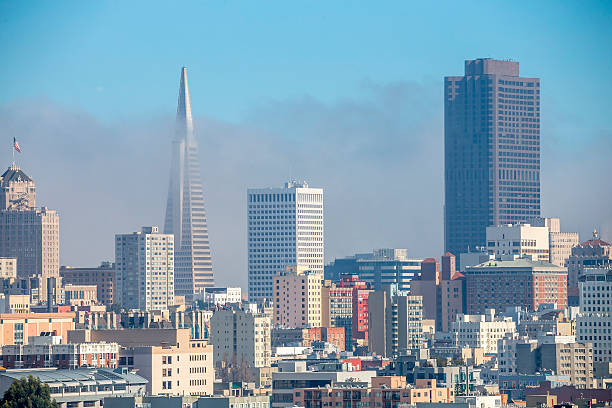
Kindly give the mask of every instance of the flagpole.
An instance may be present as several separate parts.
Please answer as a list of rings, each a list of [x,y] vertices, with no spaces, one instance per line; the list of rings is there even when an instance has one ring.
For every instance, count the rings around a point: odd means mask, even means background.
[[[15,151],[14,144],[13,142],[12,149],[12,158],[13,158],[12,162],[12,166],[15,167]]]

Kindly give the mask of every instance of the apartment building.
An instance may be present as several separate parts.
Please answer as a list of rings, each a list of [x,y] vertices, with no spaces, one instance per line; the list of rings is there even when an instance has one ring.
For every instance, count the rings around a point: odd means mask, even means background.
[[[254,313],[250,311],[236,308],[231,308],[224,310],[215,310],[210,320],[210,342],[213,347],[215,367],[223,362],[227,364],[236,364],[247,367],[270,367],[271,347],[271,324],[269,316],[262,313]]]
[[[397,285],[390,285],[375,291],[369,295],[369,326],[368,347],[370,351],[385,357],[397,356],[401,352],[408,350],[413,350],[421,348],[423,344],[423,300],[421,296],[409,296],[404,292],[398,291]]]
[[[119,368],[137,369],[139,374],[148,380],[146,388],[147,394],[186,395],[212,395],[214,378],[213,357],[213,348],[204,340],[194,340],[190,338],[190,329],[138,329],[134,330],[91,330],[91,340],[96,341],[115,341],[122,347],[119,353]]]
[[[530,255],[534,260],[547,262],[551,261],[550,260],[549,228],[545,226],[539,227],[521,223],[522,224],[506,224],[486,227],[486,233],[487,249],[490,254],[500,258],[503,255]]]
[[[273,315],[273,325],[276,326],[293,328],[310,327],[320,327],[322,322],[322,275],[317,272],[310,271],[306,267],[298,265],[299,266],[288,266],[285,271],[279,272],[274,278],[273,289],[273,300],[274,304]]]
[[[483,315],[458,315],[456,321],[451,324],[451,333],[454,339],[455,346],[460,347],[482,348],[485,354],[493,354],[497,353],[498,342],[509,334],[512,335],[516,332],[516,324],[510,317],[495,317],[495,309],[488,309]]]
[[[69,312],[65,313],[35,313],[13,314],[0,314],[0,344],[4,345],[21,344],[27,344],[29,337],[38,336],[42,333],[54,332],[62,338],[62,342],[67,342],[68,331],[75,329],[75,313]]]

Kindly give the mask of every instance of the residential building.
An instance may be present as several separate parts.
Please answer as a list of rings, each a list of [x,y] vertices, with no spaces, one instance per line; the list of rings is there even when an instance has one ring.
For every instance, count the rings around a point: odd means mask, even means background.
[[[312,271],[303,266],[287,266],[285,271],[280,272],[275,276],[272,289],[274,306],[273,313],[273,325],[276,326],[293,328],[310,327],[320,327],[322,322],[322,301],[321,297],[322,287],[322,274],[318,272]]]
[[[325,387],[340,383],[345,383],[350,381],[354,383],[362,383],[367,386],[371,385],[372,378],[376,376],[376,371],[363,370],[361,371],[353,371],[349,369],[353,366],[344,363],[340,369],[334,368],[328,371],[323,367],[313,367],[309,370],[307,370],[305,361],[282,361],[278,363],[279,371],[272,373],[272,408],[284,408],[294,406],[294,390],[298,388],[313,388],[320,387],[324,389]]]
[[[467,253],[469,248],[486,246],[486,227],[491,225],[514,224],[540,215],[540,78],[519,77],[519,62],[484,58],[465,61],[465,75],[445,77],[444,86],[445,203],[444,207],[445,239],[445,250],[455,254]]]
[[[486,227],[486,233],[487,247],[489,254],[499,257],[503,255],[530,255],[533,260],[549,262],[550,258],[549,230],[547,226],[538,227],[527,224],[522,223],[518,224],[504,224]]]
[[[567,342],[554,342],[520,344],[516,346],[516,372],[522,374],[534,374],[548,370],[562,376],[566,375],[570,377],[571,384],[579,388],[593,388],[594,384],[593,365],[593,349],[591,343],[576,343],[573,339]]]
[[[88,342],[63,344],[61,336],[56,336],[51,333],[42,333],[46,335],[29,337],[28,344],[3,345],[1,348],[2,352],[2,366],[7,369],[40,368],[53,367],[63,369],[76,369],[82,367],[117,368],[119,353],[119,344],[102,342],[96,343]]]
[[[579,279],[580,300],[580,311],[576,321],[577,340],[582,343],[592,343],[593,349],[593,359],[595,363],[612,362],[612,266],[605,268],[584,268]]]
[[[482,348],[485,354],[493,354],[497,353],[498,341],[506,337],[508,334],[513,335],[516,331],[516,324],[511,318],[505,317],[495,317],[495,309],[486,309],[485,314],[477,315],[458,315],[456,321],[451,324],[451,332],[456,346],[462,347],[466,346],[472,348]]]
[[[115,250],[118,303],[126,309],[157,310],[163,310],[174,305],[174,276],[174,234],[160,234],[157,227],[152,227],[143,227],[141,231],[128,234],[116,234],[115,239]]]
[[[420,276],[422,259],[418,259],[408,258],[408,249],[384,248],[375,250],[371,253],[357,254],[350,257],[337,259],[325,267],[325,279],[337,282],[341,280],[344,276],[353,275],[357,275],[360,280],[370,285],[373,289],[377,290],[381,288],[385,285],[393,284],[397,284],[400,291],[409,291],[412,280],[416,279]]]
[[[323,189],[309,187],[306,182],[289,181],[281,188],[248,189],[247,194],[248,280],[248,294],[250,300],[265,298],[270,299],[273,295],[272,285],[276,274],[291,265],[302,265],[313,272],[323,275],[324,261],[324,212]]]
[[[8,279],[17,277],[17,259],[15,258],[0,257],[0,279]]]
[[[0,371],[0,393],[4,394],[14,381],[31,376],[37,379],[44,385],[49,385],[50,397],[56,401],[60,408],[77,407],[104,407],[104,400],[108,397],[126,397],[145,394],[147,380],[139,375],[126,369],[94,368],[62,369],[40,368],[38,369],[20,369]]]
[[[187,70],[183,66],[181,73],[175,131],[175,136],[172,142],[172,150],[170,174],[164,229],[164,234],[172,234],[174,238],[176,260],[175,295],[184,296],[187,302],[191,301],[194,294],[199,292],[205,288],[214,286],[212,261],[200,168],[198,145],[195,135],[187,76]]]
[[[271,347],[271,324],[269,316],[262,313],[255,313],[237,308],[229,308],[215,311],[210,320],[211,335],[210,342],[213,347],[215,368],[224,361],[228,365],[232,364],[247,367],[270,367]]]
[[[517,350],[518,344],[522,346],[527,345],[532,349],[537,348],[538,342],[535,338],[531,338],[524,336],[517,335],[517,333],[512,332],[497,341],[497,359],[499,374],[504,375],[513,374],[517,373]]]
[[[374,407],[397,407],[405,405],[414,405],[420,403],[454,403],[454,389],[438,387],[435,379],[417,379],[415,385],[407,385],[404,377],[394,376],[381,376],[372,378],[371,388],[364,385],[346,383],[324,388],[317,387],[309,388],[298,388],[294,390],[294,402],[296,406],[311,408],[326,406],[334,407],[338,406],[351,407],[369,406]]]
[[[63,279],[63,284],[82,285],[95,285],[97,289],[97,299],[101,304],[110,305],[114,303],[116,290],[116,273],[115,264],[110,262],[102,262],[99,267],[87,268],[64,266],[60,267],[60,275]]]
[[[322,319],[322,326],[326,327],[343,328],[343,336],[346,340],[346,344],[342,346],[342,349],[352,349],[353,306],[353,293],[354,289],[351,286],[333,283],[328,280],[323,282],[321,291]]]
[[[139,375],[143,376],[148,382],[146,388],[147,394],[186,395],[211,395],[213,391],[214,374],[213,361],[213,347],[207,344],[205,340],[190,339],[190,329],[134,329],[132,330],[92,330],[90,334],[92,342],[109,341],[117,342],[121,347],[119,358],[119,368],[138,369]]]
[[[564,309],[567,305],[567,295],[566,288],[567,273],[564,268],[542,261],[534,261],[527,257],[519,257],[515,255],[510,255],[467,268],[464,273],[466,280],[466,313],[473,314],[481,314],[487,309],[503,310],[507,307],[518,306],[536,311],[541,303],[557,304],[557,308]]]
[[[404,292],[398,291],[397,285],[388,285],[382,289],[374,291],[369,295],[368,302],[369,328],[368,345],[369,351],[385,357],[397,356],[401,352],[418,349],[423,346],[423,331],[422,327],[423,315],[423,301],[421,296],[409,296]]]
[[[75,313],[71,312],[65,313],[37,313],[15,314],[0,314],[0,345],[27,344],[29,337],[38,336],[42,333],[47,333],[54,332],[62,338],[62,342],[67,342],[68,330],[75,330]]]
[[[15,165],[11,165],[0,177],[0,257],[16,259],[17,278],[27,280],[36,276],[41,286],[37,288],[37,300],[45,301],[47,297],[47,278],[59,278],[59,216],[57,212],[46,207],[36,208],[36,195],[34,181]]]
[[[586,268],[607,268],[612,267],[612,245],[600,238],[597,230],[594,230],[592,238],[572,248],[571,255],[568,259],[567,265],[568,273],[568,295],[570,299],[570,306],[578,305],[579,297],[578,283]]]

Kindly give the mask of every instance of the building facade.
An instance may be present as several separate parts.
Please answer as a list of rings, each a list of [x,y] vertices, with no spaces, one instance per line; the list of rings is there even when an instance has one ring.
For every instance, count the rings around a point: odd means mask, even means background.
[[[388,285],[382,289],[374,291],[369,295],[368,302],[369,331],[368,340],[369,351],[385,357],[398,356],[401,352],[419,349],[423,344],[423,300],[421,296],[409,296],[404,292],[398,291],[396,285]]]
[[[490,255],[497,257],[504,255],[530,255],[534,260],[548,262],[550,261],[549,229],[545,226],[539,227],[528,224],[502,224],[504,225],[490,226],[486,228],[486,233],[487,249]]]
[[[95,285],[97,289],[97,298],[99,302],[105,305],[109,305],[113,304],[116,290],[116,275],[115,264],[108,262],[102,262],[99,267],[91,268],[84,268],[65,266],[60,267],[60,275],[63,279],[63,284],[82,285]]]
[[[15,258],[0,257],[0,279],[5,279],[16,278],[17,274],[17,259]]]
[[[115,260],[117,280],[117,294],[120,300],[118,303],[127,309],[156,310],[164,310],[173,305],[175,292],[174,287],[174,234],[160,234],[157,227],[143,227],[141,231],[130,234],[117,234],[115,238]]]
[[[416,279],[420,276],[422,259],[409,258],[407,249],[387,248],[374,250],[372,253],[356,254],[350,257],[337,259],[325,267],[325,278],[334,282],[340,281],[344,276],[353,275],[357,275],[360,280],[370,285],[373,289],[377,290],[381,288],[385,285],[397,284],[399,289],[403,291],[409,291],[412,280]]]
[[[593,359],[595,363],[612,362],[612,267],[605,268],[583,268],[579,283],[579,293],[580,311],[576,321],[577,340],[582,343],[592,343],[593,349]]]
[[[568,277],[568,293],[571,305],[578,305],[578,298],[579,294],[578,285],[579,279],[587,268],[608,268],[612,266],[612,245],[600,238],[598,232],[594,230],[592,238],[572,248],[570,256],[567,261]]]
[[[322,273],[311,271],[301,266],[287,266],[285,271],[278,273],[275,277],[273,283],[273,325],[276,326],[292,328],[311,327],[320,327],[322,323]]]
[[[12,164],[0,177],[0,257],[16,258],[17,278],[28,279],[36,276],[40,285],[37,289],[37,299],[44,301],[47,297],[47,278],[59,278],[59,213],[46,207],[36,208],[36,193],[34,181],[18,167]]]
[[[451,324],[451,332],[454,338],[455,345],[461,347],[482,348],[485,354],[493,353],[497,353],[498,341],[509,335],[513,336],[516,331],[516,324],[511,318],[505,317],[496,317],[494,309],[487,309],[484,314],[478,315],[458,315],[456,320]]]
[[[506,307],[518,306],[532,310],[537,310],[540,304],[547,303],[556,304],[558,309],[564,309],[567,305],[567,271],[563,268],[543,261],[533,261],[529,258],[522,258],[514,256],[500,258],[471,267],[467,267],[464,274],[466,279],[466,313],[473,314],[482,314],[487,309],[505,310]]]
[[[230,308],[215,311],[210,320],[211,335],[210,342],[213,346],[215,367],[223,362],[240,366],[244,368],[263,367],[269,367],[271,363],[271,324],[269,316],[261,313],[253,313],[247,310]]]
[[[455,254],[466,253],[470,247],[486,246],[486,226],[517,223],[540,215],[540,79],[519,77],[519,62],[486,59],[465,60],[465,75],[446,77],[444,81],[445,102],[444,106],[445,146],[445,250]]]
[[[214,286],[212,261],[200,168],[198,144],[195,136],[186,68],[182,67],[176,121],[175,136],[172,143],[171,169],[164,228],[164,234],[173,234],[174,238],[176,261],[176,271],[174,291],[177,296],[185,296],[187,301],[191,301],[194,294],[199,292],[205,288]]]
[[[75,313],[70,312],[68,313],[39,313],[17,314],[0,314],[0,345],[27,344],[29,337],[38,336],[42,333],[49,333],[54,332],[62,338],[62,342],[67,342],[68,331],[75,329]]]
[[[309,187],[306,182],[289,181],[281,188],[248,189],[247,194],[248,279],[248,294],[250,300],[273,297],[272,286],[275,274],[290,265],[301,265],[316,273],[323,274],[324,266],[324,210],[323,189]]]

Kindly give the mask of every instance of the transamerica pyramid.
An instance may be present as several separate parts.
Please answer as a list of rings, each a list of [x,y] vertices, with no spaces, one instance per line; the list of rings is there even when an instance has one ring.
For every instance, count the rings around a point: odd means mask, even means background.
[[[191,301],[194,294],[205,288],[214,286],[212,262],[200,169],[198,145],[194,135],[194,129],[188,85],[186,68],[184,66],[181,71],[179,94],[176,121],[176,131],[172,146],[172,153],[170,179],[165,220],[164,233],[174,234],[175,249],[174,264],[174,284],[176,296],[185,296],[187,301]]]

